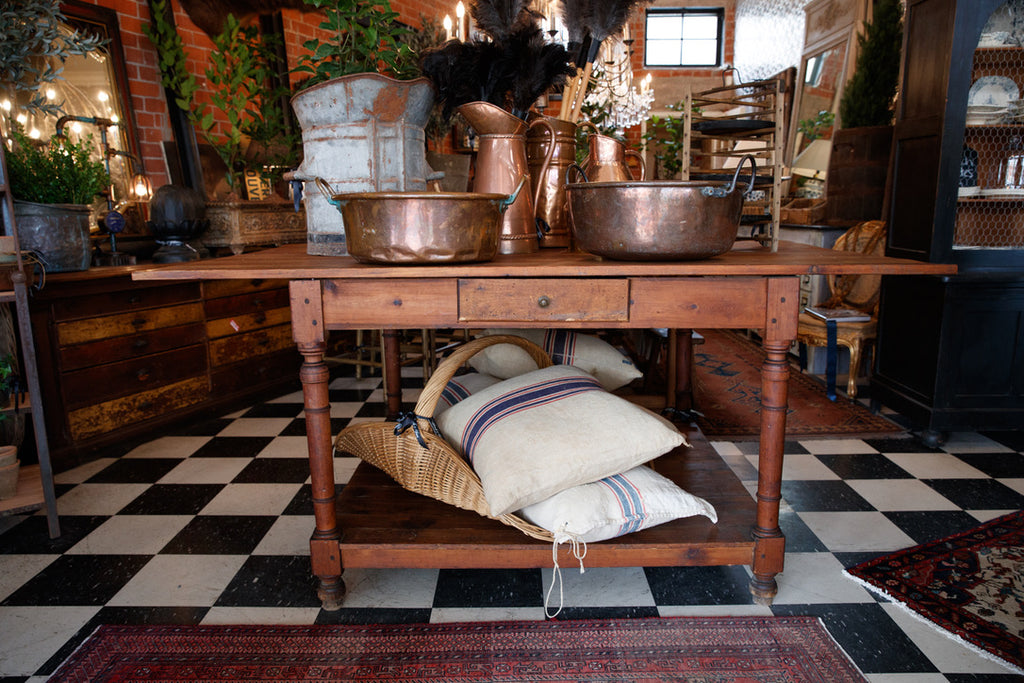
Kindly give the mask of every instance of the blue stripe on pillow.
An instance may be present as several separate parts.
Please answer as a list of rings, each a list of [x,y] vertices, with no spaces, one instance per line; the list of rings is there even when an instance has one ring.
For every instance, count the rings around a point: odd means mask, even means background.
[[[620,528],[619,535],[633,532],[640,529],[647,516],[643,499],[637,486],[621,473],[604,479],[599,482],[608,488],[614,494],[622,512],[624,521]]]
[[[453,379],[448,382],[439,399],[444,401],[451,407],[472,394],[464,386]]]
[[[551,358],[553,364],[560,365],[573,365],[574,360],[575,348],[577,336],[575,332],[562,329],[552,329],[546,331],[543,345],[544,349]]]
[[[594,377],[561,377],[538,382],[504,394],[481,406],[469,419],[464,430],[460,444],[464,454],[472,462],[475,448],[486,431],[502,420],[521,411],[552,403],[589,391],[599,391],[604,389]]]

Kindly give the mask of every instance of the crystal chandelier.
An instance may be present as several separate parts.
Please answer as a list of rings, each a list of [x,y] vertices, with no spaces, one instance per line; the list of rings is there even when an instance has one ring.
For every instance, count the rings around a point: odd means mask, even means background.
[[[654,99],[654,93],[650,85],[651,78],[650,73],[635,86],[631,60],[632,48],[627,26],[623,36],[616,36],[605,41],[601,48],[600,73],[594,78],[584,103],[587,110],[605,113],[600,125],[613,128],[619,133],[648,119]]]

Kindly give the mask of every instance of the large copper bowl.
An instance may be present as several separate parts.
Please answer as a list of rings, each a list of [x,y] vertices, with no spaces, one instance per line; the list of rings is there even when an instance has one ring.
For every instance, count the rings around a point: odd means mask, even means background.
[[[702,181],[661,181],[570,183],[566,185],[570,216],[575,243],[579,249],[606,258],[624,260],[695,260],[713,257],[731,249],[737,237],[742,212],[744,191],[736,187],[735,175],[731,183]]]

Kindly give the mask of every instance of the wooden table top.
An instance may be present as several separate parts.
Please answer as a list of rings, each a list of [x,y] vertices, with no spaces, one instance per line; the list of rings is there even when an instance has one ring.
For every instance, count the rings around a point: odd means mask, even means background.
[[[775,276],[813,274],[907,274],[953,275],[957,266],[837,251],[782,240],[776,253],[753,242],[739,242],[731,251],[716,257],[695,261],[613,261],[583,253],[544,249],[532,254],[500,255],[490,262],[442,265],[384,265],[360,264],[348,256],[316,256],[306,254],[306,244],[294,244],[233,256],[175,264],[154,265],[151,269],[132,270],[132,277],[137,280],[174,280],[271,278],[278,279],[324,279],[341,278],[372,279],[476,277],[642,277],[687,276]]]

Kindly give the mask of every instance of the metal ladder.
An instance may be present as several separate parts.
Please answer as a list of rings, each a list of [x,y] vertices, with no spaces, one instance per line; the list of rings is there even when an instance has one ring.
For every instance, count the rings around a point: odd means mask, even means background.
[[[0,189],[3,232],[0,241],[4,251],[12,251],[16,254],[17,270],[11,276],[13,290],[0,291],[0,302],[15,302],[23,365],[22,372],[28,383],[29,401],[37,453],[43,500],[31,502],[4,512],[9,513],[33,510],[45,505],[49,536],[56,539],[61,534],[57,510],[52,468],[39,382],[36,354],[31,325],[28,301],[28,291],[25,267],[15,226],[13,201],[10,192],[4,145],[0,141]],[[4,501],[0,501],[0,510],[2,510]]]

